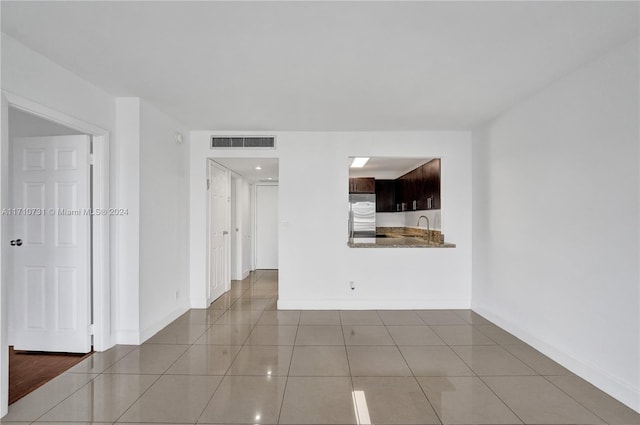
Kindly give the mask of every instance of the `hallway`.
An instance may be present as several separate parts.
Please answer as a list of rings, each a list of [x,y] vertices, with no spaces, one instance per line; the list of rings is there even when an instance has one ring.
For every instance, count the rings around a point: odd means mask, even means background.
[[[233,281],[232,289],[205,310],[190,310],[139,347],[117,346],[107,352],[97,353],[13,405],[1,424],[43,422],[110,424],[114,423],[237,424],[443,424],[638,424],[640,416],[521,341],[469,310],[377,311],[277,311],[278,271],[259,270],[242,281]]]

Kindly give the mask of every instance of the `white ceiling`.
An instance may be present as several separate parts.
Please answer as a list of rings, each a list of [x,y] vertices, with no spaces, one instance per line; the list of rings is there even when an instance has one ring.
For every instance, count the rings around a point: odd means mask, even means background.
[[[111,2],[54,1],[50,2],[2,1],[2,31],[116,96],[141,96],[196,130],[381,130],[462,129],[490,119],[516,102],[617,45],[638,36],[638,2],[395,2],[255,2],[169,1]]]
[[[277,182],[279,175],[279,162],[277,158],[213,158],[218,163],[253,182]],[[256,170],[257,166],[261,167],[261,170]]]

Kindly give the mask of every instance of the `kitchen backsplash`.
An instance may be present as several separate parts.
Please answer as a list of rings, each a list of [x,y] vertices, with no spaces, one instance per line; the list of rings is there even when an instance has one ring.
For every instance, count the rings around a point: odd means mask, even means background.
[[[424,210],[420,211],[409,211],[393,213],[376,213],[376,227],[416,227],[418,218],[422,215],[426,216],[429,220],[430,229],[435,230],[442,230],[441,217],[441,210]],[[424,219],[420,222],[420,227],[426,227],[426,223]]]

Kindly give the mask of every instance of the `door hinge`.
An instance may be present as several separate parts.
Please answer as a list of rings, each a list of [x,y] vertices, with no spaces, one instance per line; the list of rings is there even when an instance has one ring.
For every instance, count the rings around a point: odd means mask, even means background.
[[[90,326],[89,324],[89,335],[95,335],[95,324],[91,324]]]
[[[89,155],[89,165],[94,165],[95,163],[94,155],[95,154],[91,153]]]
[[[210,188],[210,179],[207,179],[207,190],[211,189]]]

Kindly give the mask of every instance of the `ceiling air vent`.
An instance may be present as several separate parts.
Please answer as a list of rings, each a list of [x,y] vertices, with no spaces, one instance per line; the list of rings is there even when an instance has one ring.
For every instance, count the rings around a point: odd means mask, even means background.
[[[271,149],[275,148],[275,137],[268,136],[254,137],[239,137],[217,136],[211,136],[211,149],[243,149],[247,148],[256,149]]]

